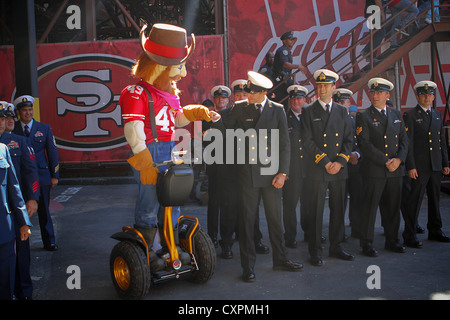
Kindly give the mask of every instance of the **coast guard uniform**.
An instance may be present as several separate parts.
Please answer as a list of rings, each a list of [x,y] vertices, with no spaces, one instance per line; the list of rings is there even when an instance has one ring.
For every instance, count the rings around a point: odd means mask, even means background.
[[[55,234],[52,220],[49,209],[51,182],[51,178],[59,179],[59,164],[58,151],[55,142],[54,137],[49,125],[44,123],[39,122],[33,119],[30,125],[28,137],[24,130],[24,125],[19,121],[16,122],[13,132],[18,135],[27,137],[28,145],[33,148],[36,158],[36,164],[38,169],[40,192],[38,210],[39,221],[41,232],[42,240],[45,248],[52,248],[56,249],[55,238]],[[33,105],[34,99],[29,96],[23,96],[16,99],[14,103],[17,110],[24,106]]]
[[[11,158],[22,193],[25,203],[29,200],[39,201],[39,180],[34,151],[27,144],[25,137],[19,136],[10,132],[5,131],[0,137],[0,142],[6,144],[9,150]],[[29,239],[23,241],[19,239],[19,228],[16,224],[16,232],[17,236],[16,243],[16,251],[17,261],[16,266],[15,295],[17,299],[32,298],[32,282],[30,274],[30,243]],[[6,108],[0,111],[0,117],[15,117],[14,109],[14,105],[5,102]]]
[[[1,199],[2,203],[0,207],[0,300],[12,299],[14,292],[16,257],[15,249],[16,237],[15,227],[20,228],[25,225],[31,226],[25,204],[9,153],[7,145],[0,143],[0,179]]]

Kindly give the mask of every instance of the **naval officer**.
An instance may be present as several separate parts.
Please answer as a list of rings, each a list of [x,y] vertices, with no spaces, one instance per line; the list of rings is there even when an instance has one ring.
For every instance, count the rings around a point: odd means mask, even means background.
[[[356,114],[356,127],[358,144],[364,159],[361,165],[364,186],[363,194],[360,244],[364,255],[372,257],[378,256],[378,251],[373,247],[375,219],[378,207],[383,208],[383,223],[385,234],[385,249],[400,253],[405,252],[405,247],[399,244],[398,233],[400,222],[400,212],[402,189],[402,181],[404,174],[404,165],[408,150],[408,140],[402,116],[398,110],[387,107],[386,103],[390,96],[390,92],[394,87],[390,81],[382,78],[371,78],[368,83],[370,100],[372,104],[366,109]]]
[[[422,242],[416,239],[416,225],[423,198],[426,191],[428,202],[428,239],[444,242],[450,242],[450,238],[442,232],[442,221],[440,211],[440,190],[442,174],[448,175],[450,172],[448,158],[448,153],[443,126],[443,119],[441,113],[437,110],[432,108],[432,104],[435,98],[436,83],[429,81],[420,81],[413,87],[416,91],[417,105],[403,114],[409,140],[408,156],[406,162],[406,169],[410,178],[410,191],[405,200],[406,209],[403,215],[405,223],[405,228],[403,235],[405,245],[417,248],[422,247]]]

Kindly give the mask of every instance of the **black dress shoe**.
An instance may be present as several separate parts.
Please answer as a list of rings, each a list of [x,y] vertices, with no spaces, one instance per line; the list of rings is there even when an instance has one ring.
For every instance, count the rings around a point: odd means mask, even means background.
[[[293,240],[295,241],[287,241],[285,242],[285,246],[289,248],[297,248],[297,241]]]
[[[349,261],[353,261],[355,257],[352,255],[348,253],[343,250],[335,252],[330,252],[330,257],[338,258],[339,259]]]
[[[256,279],[255,273],[252,271],[247,271],[249,272],[244,272],[243,276],[242,277],[243,281],[246,282],[254,282]]]
[[[416,233],[420,234],[424,234],[425,233],[425,229],[419,225],[417,225],[416,228]]]
[[[441,232],[440,234],[429,234],[428,239],[429,240],[437,241],[442,242],[450,242],[450,237],[446,236],[445,234]]]
[[[400,253],[404,253],[406,252],[406,248],[398,243],[392,242],[387,242],[389,243],[385,243],[385,249],[393,252]]]
[[[323,265],[323,261],[321,256],[312,256],[309,261],[310,261],[311,265],[316,266],[321,266]]]
[[[404,240],[404,245],[413,248],[421,248],[423,247],[423,243],[422,242],[417,240],[418,239],[406,239],[408,240]]]
[[[268,254],[270,250],[269,251],[269,247],[265,245],[260,241],[261,242],[255,243],[255,249],[256,253],[261,254]]]
[[[233,258],[233,254],[230,247],[223,247],[222,250],[222,258],[227,259],[231,259]]]
[[[378,255],[378,251],[376,249],[369,245],[363,247],[362,252],[365,255],[371,257],[377,257]]]
[[[48,251],[56,251],[58,250],[58,246],[55,244],[51,244],[47,245],[44,245],[44,249]]]
[[[278,270],[293,271],[293,272],[300,271],[303,269],[303,264],[291,261],[292,260],[287,260],[283,262],[275,265],[273,267],[274,270]]]

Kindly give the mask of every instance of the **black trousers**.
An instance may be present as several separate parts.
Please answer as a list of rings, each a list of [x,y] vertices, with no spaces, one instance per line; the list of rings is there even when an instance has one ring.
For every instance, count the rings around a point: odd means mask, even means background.
[[[400,213],[403,177],[377,178],[373,178],[363,177],[363,184],[364,182],[362,209],[361,230],[361,246],[372,245],[374,237],[374,228],[378,207],[383,210],[382,217],[382,221],[385,233],[385,239],[386,243],[390,242],[394,243],[398,243],[398,233],[400,222]]]
[[[32,281],[30,273],[31,260],[30,253],[30,240],[28,239],[24,241],[20,240],[20,230],[16,223],[15,227],[16,231],[16,263],[15,284],[15,288],[14,293],[17,299],[22,299],[28,297],[32,297],[32,293],[33,289]]]
[[[291,175],[284,185],[282,194],[283,196],[283,214],[284,236],[285,242],[292,242],[296,240],[297,230],[297,217],[296,210],[299,200],[300,202],[300,225],[304,233],[306,234],[307,221],[306,220],[306,210],[304,202],[302,198],[302,193],[303,179],[297,175]]]
[[[15,247],[15,240],[13,240],[8,242],[0,244],[0,300],[12,300],[14,291],[15,271],[16,260]]]
[[[308,224],[308,246],[309,252],[311,257],[320,256],[322,252],[321,241],[324,209],[326,192],[329,188],[329,204],[330,212],[329,235],[330,243],[329,252],[332,253],[342,250],[340,245],[344,238],[344,233],[345,229],[344,222],[344,217],[345,213],[344,206],[344,198],[346,190],[346,179],[334,181],[320,181],[312,179],[307,179],[304,193],[306,198],[307,204],[308,216],[307,220]]]
[[[227,247],[231,248],[233,241],[232,237],[236,231],[237,225],[237,221],[239,210],[239,191],[238,184],[236,180],[228,179],[222,179],[220,183],[220,233],[221,239],[220,243],[222,247]]]
[[[38,212],[39,222],[42,240],[45,245],[50,245],[55,244],[55,234],[52,220],[49,209],[50,195],[51,185],[40,185],[40,194],[38,208]]]
[[[272,249],[273,264],[279,264],[287,260],[286,255],[285,248],[282,241],[283,234],[281,221],[282,217],[281,210],[281,189],[277,189],[272,186],[262,187],[253,187],[251,177],[251,173],[244,169],[241,178],[240,176],[242,213],[239,219],[239,238],[241,265],[244,272],[253,271],[256,261],[255,240],[255,224],[258,211],[259,200],[260,194],[262,199],[269,232],[269,237]]]
[[[352,236],[361,237],[360,225],[361,227],[361,206],[363,199],[362,197],[363,183],[362,177],[359,170],[350,169],[352,165],[349,163],[349,176],[347,182],[347,192],[350,197],[349,204],[349,219],[351,227],[351,232]]]
[[[221,188],[221,181],[219,178],[218,171],[216,168],[212,168],[207,172],[208,180],[208,197],[207,220],[207,231],[209,235],[213,241],[218,241],[219,223],[220,212],[221,200],[221,194],[220,196]]]
[[[441,171],[429,172],[422,172],[418,171],[419,177],[416,179],[410,179],[410,191],[405,203],[405,209],[403,213],[403,217],[405,222],[405,228],[403,234],[403,238],[406,240],[415,239],[417,221],[425,192],[427,193],[428,203],[428,219],[427,228],[430,234],[441,233],[442,223],[439,205],[440,201]]]

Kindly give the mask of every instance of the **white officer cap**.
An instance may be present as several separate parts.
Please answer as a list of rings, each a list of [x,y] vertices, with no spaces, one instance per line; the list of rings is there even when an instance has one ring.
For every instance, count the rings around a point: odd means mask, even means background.
[[[273,87],[273,84],[271,80],[265,76],[257,72],[253,71],[248,71],[248,80],[245,86],[244,90],[249,93],[261,92],[262,91],[267,91]]]
[[[389,91],[393,90],[394,86],[391,82],[385,79],[381,78],[373,78],[369,80],[368,84],[370,91]]]
[[[13,104],[6,101],[0,101],[0,117],[14,117],[16,116],[14,111],[15,109],[14,105]]]
[[[420,81],[414,86],[414,90],[416,90],[417,95],[426,94],[435,94],[435,90],[437,87],[436,83],[435,83],[431,81]]]
[[[212,97],[230,97],[231,93],[231,90],[227,87],[223,85],[219,85],[212,88],[210,93]]]
[[[354,93],[350,90],[345,88],[337,88],[333,93],[333,100],[336,102],[343,101],[349,99],[353,94]]]
[[[287,88],[287,92],[288,92],[290,98],[292,98],[305,97],[308,93],[309,92],[308,89],[300,85],[292,85]]]
[[[332,71],[327,69],[320,69],[316,71],[315,71],[313,76],[317,84],[327,84],[331,83],[334,84],[338,81],[339,77],[339,75]]]
[[[19,109],[24,106],[31,106],[34,104],[35,100],[32,96],[27,95],[23,95],[15,99],[13,103],[16,108]]]
[[[232,82],[231,87],[234,93],[235,92],[242,92],[244,91],[244,87],[247,82],[247,81],[243,79],[239,79]]]

